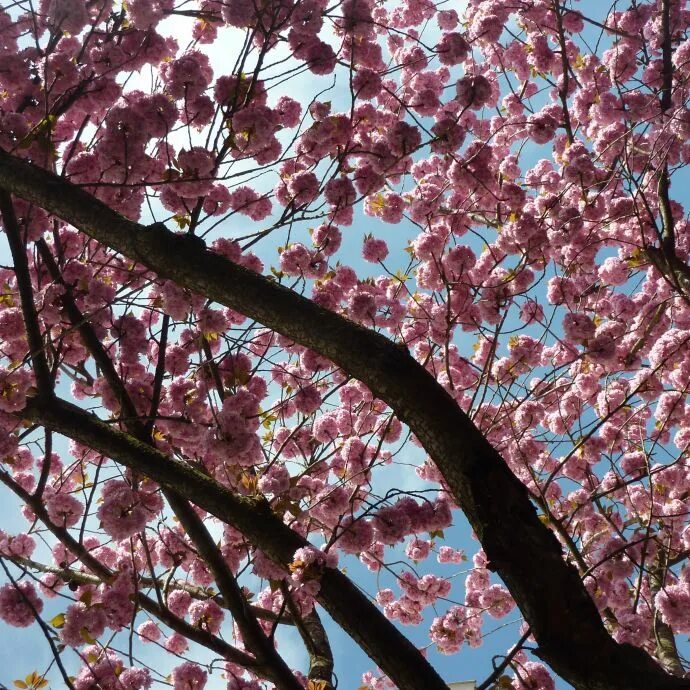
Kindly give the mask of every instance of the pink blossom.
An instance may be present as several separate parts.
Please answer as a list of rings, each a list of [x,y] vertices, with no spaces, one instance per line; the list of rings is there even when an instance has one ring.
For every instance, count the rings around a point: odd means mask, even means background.
[[[385,240],[369,237],[364,240],[362,254],[365,260],[375,263],[382,261],[386,258],[389,252]]]
[[[191,662],[186,662],[174,668],[171,675],[174,690],[204,690],[207,680],[208,674],[198,665]]]
[[[160,630],[154,621],[148,620],[138,626],[137,633],[145,642],[154,642],[159,640],[161,636]]]
[[[438,12],[437,17],[437,21],[440,29],[449,31],[453,31],[457,26],[459,19],[458,14],[456,10],[443,10]]]
[[[282,125],[286,127],[295,127],[300,123],[301,109],[299,102],[287,96],[281,96],[276,105],[275,109],[281,120]]]
[[[77,498],[70,494],[64,493],[55,493],[48,497],[46,501],[46,509],[51,520],[55,524],[62,527],[72,527],[78,523],[83,513],[83,504]]]
[[[184,98],[190,100],[201,95],[210,82],[213,74],[208,57],[199,51],[191,51],[178,58],[161,66],[161,75],[171,96],[176,99]]]
[[[223,611],[216,602],[212,600],[206,601],[194,601],[189,608],[189,616],[192,624],[213,634],[217,634],[219,630],[224,617]]]
[[[21,533],[13,536],[6,533],[0,529],[0,553],[9,557],[16,556],[26,558],[31,558],[36,546],[34,538],[30,535]]]
[[[296,550],[290,568],[292,574],[291,578],[294,583],[302,583],[311,579],[317,579],[324,568],[329,567],[336,567],[339,558],[335,552],[325,552],[310,546]]]
[[[442,64],[449,65],[454,65],[463,62],[467,57],[470,51],[470,45],[462,34],[453,32],[449,32],[444,34],[441,40],[436,46],[436,50],[439,55],[439,59]],[[449,23],[446,19],[443,23]]]
[[[491,85],[487,78],[482,75],[475,75],[461,78],[456,85],[456,90],[458,103],[464,108],[470,108],[474,110],[478,110],[488,104],[491,97]]]
[[[622,285],[628,280],[629,270],[625,263],[619,259],[611,257],[605,259],[598,272],[600,277],[606,282],[611,285]]]
[[[0,588],[0,618],[9,625],[16,627],[28,627],[35,621],[35,617],[40,614],[43,608],[43,603],[39,598],[33,585],[28,581],[24,580],[14,584],[6,584]]]
[[[174,590],[168,594],[167,605],[171,612],[178,617],[183,618],[187,615],[189,608],[192,603],[192,598],[190,594],[183,590]]]
[[[105,688],[111,688],[120,687],[119,677],[124,673],[125,669],[121,659],[113,651],[94,645],[84,648],[83,653],[84,659],[90,659],[81,668],[74,682],[75,690],[87,690],[97,684]],[[145,672],[140,678],[137,673],[132,679],[131,675],[129,680],[138,680],[145,683],[142,687],[148,688],[151,681]]]
[[[188,648],[188,643],[186,638],[179,633],[174,633],[165,641],[164,645],[167,650],[175,654],[183,654]]]
[[[584,314],[576,313],[567,313],[563,320],[563,327],[567,337],[575,342],[583,342],[589,340],[594,336],[596,327],[591,318]]]
[[[506,588],[502,585],[495,584],[489,587],[483,592],[480,598],[481,605],[487,608],[489,615],[495,618],[501,618],[507,615],[515,606],[515,604]]]
[[[303,50],[301,55],[307,64],[311,72],[317,75],[326,75],[331,73],[335,69],[336,63],[336,55],[331,46],[323,41],[316,40]]]
[[[353,89],[359,98],[370,100],[376,97],[381,91],[383,82],[381,76],[374,70],[366,68],[360,68],[355,74],[352,79]]]
[[[406,555],[414,561],[420,561],[425,559],[429,556],[431,548],[430,542],[415,537],[406,545]]]
[[[341,531],[336,545],[345,552],[359,554],[366,550],[372,543],[374,536],[374,532],[370,522],[364,518],[357,519],[350,517],[345,517],[341,524]]]
[[[74,35],[79,34],[88,22],[89,18],[86,6],[78,0],[42,0],[42,13],[45,18],[46,24],[56,29],[64,31]]]
[[[322,399],[320,394],[316,386],[311,385],[300,387],[294,398],[296,409],[304,414],[311,414],[317,410],[320,407]]]
[[[153,516],[142,502],[139,494],[130,487],[127,482],[120,480],[111,480],[104,485],[103,494],[103,502],[97,512],[97,516],[103,524],[103,529],[116,540],[126,538],[144,529],[146,524]]]
[[[127,668],[119,675],[117,680],[125,690],[148,690],[151,686],[153,682],[149,669],[139,668]]]
[[[231,3],[222,3],[222,12],[223,20],[228,24],[235,27],[242,28],[250,26],[255,19],[255,5],[249,0],[237,0]]]
[[[288,491],[290,487],[290,474],[286,467],[278,464],[273,464],[261,477],[259,481],[259,488],[264,493],[272,494],[276,496]]]
[[[441,546],[438,553],[437,559],[439,563],[460,563],[465,560],[465,556],[463,550],[457,550],[448,546]]]
[[[78,602],[69,606],[65,613],[65,622],[60,632],[60,637],[64,644],[74,647],[79,647],[87,643],[92,644],[104,633],[107,624],[106,613],[101,606],[88,606],[82,602]]]

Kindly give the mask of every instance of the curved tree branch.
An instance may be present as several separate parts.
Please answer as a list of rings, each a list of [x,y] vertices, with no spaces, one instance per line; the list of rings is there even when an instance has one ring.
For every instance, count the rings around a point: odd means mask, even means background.
[[[151,598],[137,590],[135,601],[138,606],[150,613],[174,631],[216,653],[222,658],[251,670],[258,675],[268,676],[261,664],[249,654],[236,648],[209,632],[191,624],[180,618]],[[33,497],[4,473],[0,472],[0,482],[4,484],[18,496],[33,511],[35,515],[58,540],[68,548],[71,553],[97,576],[99,582],[110,582],[116,574],[94,557],[85,546],[71,536],[68,530],[52,523],[40,498]]]
[[[240,531],[273,560],[284,565],[292,563],[295,551],[308,545],[306,540],[282,522],[265,500],[240,496],[219,484],[207,475],[180,461],[171,458],[134,437],[121,432],[75,405],[56,398],[37,398],[31,400],[22,414],[24,419],[34,421],[67,437],[81,442],[180,495]],[[327,568],[321,576],[319,601],[334,619],[397,684],[401,690],[447,690],[446,684],[416,648],[341,571]]]
[[[240,587],[203,522],[181,494],[164,488],[163,493],[173,511],[213,574],[219,589],[236,623],[245,642],[265,668],[264,676],[273,682],[279,690],[300,690],[301,686],[270,640],[266,636],[243,595]],[[64,305],[70,320],[79,331],[81,336],[104,375],[113,393],[118,399],[129,421],[123,426],[143,443],[152,445],[150,432],[153,425],[143,425],[138,421],[136,409],[120,376],[88,320],[84,318],[73,299],[71,291],[64,281],[45,241],[41,240],[36,244],[53,279],[65,287]],[[164,363],[164,350],[159,355],[156,379],[161,382]]]
[[[33,288],[26,253],[26,245],[22,235],[10,194],[0,188],[0,217],[4,225],[14,264],[23,317],[32,364],[37,385],[41,392],[48,393],[53,387],[49,368],[44,349],[43,337],[40,331],[33,295]]]
[[[619,645],[607,634],[598,612],[574,568],[564,560],[558,540],[541,522],[523,484],[515,477],[497,452],[435,379],[405,351],[381,335],[357,325],[266,278],[241,267],[205,249],[201,240],[176,235],[159,224],[148,227],[129,221],[80,188],[25,161],[0,152],[0,186],[62,218],[87,235],[137,261],[159,275],[244,314],[329,358],[368,386],[376,396],[388,403],[419,439],[444,476],[454,496],[471,523],[489,559],[489,566],[502,577],[525,617],[539,645],[539,655],[560,675],[577,688],[596,690],[690,688],[690,681],[671,677],[643,651],[628,645]],[[371,654],[372,623],[334,618]],[[330,611],[344,593],[329,574],[322,581],[321,600]],[[65,402],[51,411],[46,403],[29,406],[32,419],[51,426],[50,416],[65,416]],[[242,521],[252,514],[256,522],[266,525],[267,510],[258,504],[242,507]],[[277,547],[285,560],[287,548],[302,540],[294,533]],[[402,687],[430,687],[395,678],[386,667],[380,664]],[[112,440],[127,455],[133,452],[122,440]],[[520,525],[522,539],[515,539],[515,525]],[[203,506],[188,490],[184,493],[193,501]],[[358,593],[348,578],[343,578],[349,587]],[[227,506],[216,505],[216,510],[228,511]],[[247,534],[257,529],[249,523]],[[111,454],[124,463],[122,455]]]

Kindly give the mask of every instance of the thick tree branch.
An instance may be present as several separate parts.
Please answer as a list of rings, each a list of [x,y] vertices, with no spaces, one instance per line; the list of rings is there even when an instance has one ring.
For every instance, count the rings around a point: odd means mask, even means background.
[[[449,395],[411,356],[381,335],[358,326],[279,285],[206,250],[198,240],[185,239],[158,225],[147,228],[124,218],[81,189],[25,161],[0,152],[0,186],[56,214],[91,237],[137,261],[158,274],[248,316],[329,358],[368,386],[376,396],[387,402],[417,436],[444,476],[457,501],[467,515],[489,559],[489,566],[501,576],[521,609],[539,645],[539,655],[575,687],[596,690],[690,688],[690,681],[670,677],[645,652],[628,645],[618,645],[606,632],[598,612],[574,568],[564,561],[559,542],[539,519],[523,484],[511,473],[505,462]],[[256,523],[267,526],[268,509],[240,503],[247,500],[233,497],[236,506],[216,505],[215,510],[234,512],[246,534],[261,532]],[[371,637],[377,627],[339,612],[333,617],[372,654]],[[52,426],[64,419],[65,405],[34,404],[26,411],[34,420]],[[328,574],[322,581],[321,599],[330,611],[345,593]],[[121,461],[136,454],[122,439],[110,439],[119,452],[109,454]],[[282,561],[300,538],[293,533],[287,544],[273,545],[275,558]],[[395,676],[373,656],[402,688],[432,686],[410,683],[410,677]],[[83,428],[71,430],[101,443],[102,431],[87,434]],[[404,654],[397,652],[393,671],[397,673]],[[203,506],[191,493],[198,491],[187,486],[184,495]],[[515,539],[515,526],[519,524],[523,538]],[[253,515],[255,524],[247,524],[247,515]],[[199,487],[204,481],[196,477],[193,482]],[[347,587],[355,591],[354,585],[344,578]],[[201,496],[205,503],[217,501]],[[181,475],[191,470],[178,468]],[[92,425],[105,426],[93,419]]]
[[[223,658],[266,678],[263,666],[250,655],[230,645],[222,639],[175,616],[169,609],[162,607],[154,600],[137,590],[135,602],[138,606],[150,613],[174,631],[218,654]],[[65,529],[52,523],[40,499],[31,496],[4,473],[0,471],[0,482],[6,485],[33,511],[35,515],[58,540],[103,582],[111,582],[116,575],[95,557]]]
[[[171,508],[213,574],[217,585],[239,629],[246,646],[251,650],[263,667],[262,675],[272,681],[279,690],[301,690],[301,686],[285,662],[265,635],[219,549],[200,518],[183,496],[173,490],[164,488],[163,493]],[[83,316],[72,297],[71,291],[62,279],[58,268],[45,241],[38,242],[40,253],[54,280],[61,283],[65,288],[64,304],[70,320],[79,330],[81,336],[95,360],[99,365],[112,391],[118,398],[128,420],[124,426],[142,443],[151,444],[151,425],[144,425],[138,419],[135,407],[120,376],[116,372],[115,367],[90,324]],[[161,351],[156,376],[159,396],[164,364],[165,334],[161,338]],[[167,330],[167,320],[163,328]]]
[[[31,359],[37,386],[41,392],[45,394],[52,390],[52,380],[45,353],[43,338],[40,331],[38,318],[33,296],[33,289],[26,252],[26,248],[10,194],[0,188],[0,214],[12,255],[20,298],[23,318],[25,326]]]
[[[307,541],[282,522],[265,500],[240,496],[225,488],[206,475],[183,462],[171,458],[136,438],[123,433],[74,405],[55,398],[34,398],[23,412],[24,418],[37,422],[67,437],[81,442],[139,473],[176,492],[221,520],[237,529],[275,561],[286,565],[292,562],[296,550],[308,545]],[[388,675],[395,679],[401,690],[447,690],[447,685],[413,645],[343,573],[335,569],[326,569],[321,578],[321,588],[318,599],[336,621]]]

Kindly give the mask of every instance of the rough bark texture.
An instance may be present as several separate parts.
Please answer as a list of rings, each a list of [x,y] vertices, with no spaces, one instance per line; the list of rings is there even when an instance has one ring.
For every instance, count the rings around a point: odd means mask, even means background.
[[[539,645],[539,654],[561,677],[582,690],[613,690],[690,688],[690,681],[671,677],[642,650],[618,644],[606,633],[599,614],[575,570],[564,560],[559,542],[539,519],[523,484],[511,473],[505,462],[441,386],[404,350],[382,336],[326,310],[270,280],[238,266],[205,249],[201,240],[176,235],[158,224],[148,228],[125,219],[81,189],[41,169],[2,153],[0,157],[0,186],[63,218],[91,237],[137,261],[158,274],[240,312],[327,357],[367,385],[375,395],[388,403],[419,439],[442,473],[473,527],[489,559],[489,566],[501,576],[528,622]],[[234,511],[237,526],[251,538],[268,527],[270,513],[258,503],[244,506],[244,499],[220,500],[218,488],[203,490],[212,480],[196,478],[185,486],[185,496],[217,515]],[[320,600],[340,624],[371,654],[371,638],[386,634],[381,625],[352,610],[334,612],[343,596],[359,592],[348,579],[333,570],[324,576]],[[300,537],[287,534],[271,538],[272,557],[284,561],[300,544]],[[49,417],[49,406],[34,406],[32,419],[64,433]],[[427,688],[402,672],[396,676],[374,657],[402,688]],[[396,651],[393,666],[405,665],[404,652]],[[90,444],[97,448],[102,434],[95,431]],[[181,477],[193,470],[178,463]],[[106,451],[122,462],[126,460],[116,452]],[[161,482],[152,465],[149,475]],[[403,650],[391,641],[391,649]],[[122,454],[135,452],[126,447]]]

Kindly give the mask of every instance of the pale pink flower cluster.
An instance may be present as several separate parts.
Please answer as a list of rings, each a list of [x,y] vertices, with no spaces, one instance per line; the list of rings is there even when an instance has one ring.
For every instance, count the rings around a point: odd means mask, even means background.
[[[4,585],[0,588],[0,618],[9,625],[16,627],[28,627],[34,622],[43,609],[43,603],[31,582],[24,580],[15,584],[11,583]]]
[[[94,645],[84,649],[82,653],[83,664],[74,682],[75,690],[88,690],[96,685],[104,690],[148,690],[152,684],[151,674],[148,669],[132,667],[126,668],[116,652]]]
[[[171,676],[173,686],[173,690],[204,690],[207,681],[208,675],[199,665],[191,662],[186,662],[173,669]]]
[[[110,480],[103,485],[103,501],[97,512],[97,517],[101,520],[104,531],[116,540],[124,539],[131,536],[144,529],[148,521],[152,519],[162,506],[162,499],[155,491],[137,490],[133,489],[129,483],[123,480]]]

